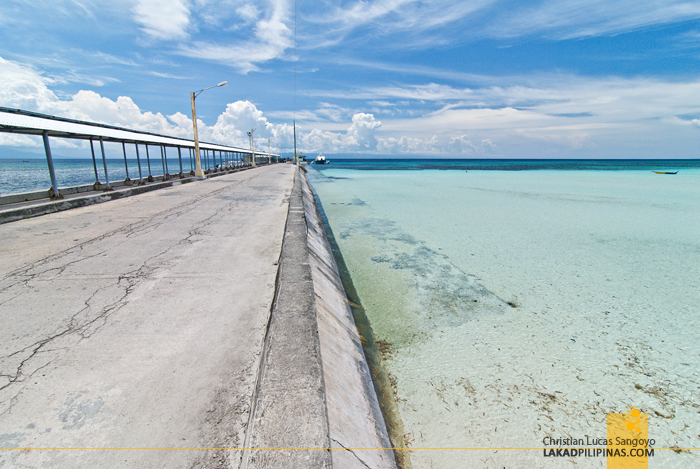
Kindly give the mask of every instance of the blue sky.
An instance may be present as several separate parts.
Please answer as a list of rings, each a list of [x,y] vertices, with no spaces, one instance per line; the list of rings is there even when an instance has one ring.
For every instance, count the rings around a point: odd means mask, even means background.
[[[189,92],[227,80],[230,86],[205,91],[197,100],[201,139],[248,148],[247,131],[256,127],[256,145],[266,146],[268,138],[284,152],[292,146],[292,120],[296,115],[298,147],[306,153],[493,158],[700,158],[700,2],[667,0],[568,0],[521,2],[506,0],[444,1],[389,0],[298,2],[296,6],[296,65],[294,43],[295,3],[287,1],[249,2],[234,0],[127,0],[120,2],[88,0],[21,0],[0,4],[0,105],[192,138]],[[0,149],[42,152],[38,139],[0,133]],[[75,157],[86,153],[82,142],[58,142],[57,153]]]

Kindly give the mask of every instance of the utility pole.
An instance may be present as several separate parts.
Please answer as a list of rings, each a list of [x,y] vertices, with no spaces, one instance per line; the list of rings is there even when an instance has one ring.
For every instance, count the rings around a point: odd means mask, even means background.
[[[196,91],[197,92],[191,92],[191,103],[192,111],[193,131],[195,151],[195,158],[196,164],[195,173],[195,177],[204,177],[204,173],[202,169],[201,162],[199,145],[197,123],[195,104],[196,97],[204,91],[210,89],[217,87],[225,86],[229,83],[225,81],[216,85]]]

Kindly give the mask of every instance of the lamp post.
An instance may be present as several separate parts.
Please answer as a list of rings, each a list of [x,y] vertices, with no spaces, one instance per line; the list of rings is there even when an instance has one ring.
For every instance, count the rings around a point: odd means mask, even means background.
[[[251,149],[252,167],[256,167],[255,155],[254,148],[254,132],[257,128],[253,129],[247,133],[250,138],[251,144]]]
[[[197,123],[195,104],[196,97],[204,91],[213,88],[218,87],[225,86],[229,83],[226,81],[225,81],[213,86],[199,90],[195,92],[191,92],[191,96],[192,116],[194,137],[195,151],[195,159],[196,163],[195,174],[196,177],[204,177],[204,173],[202,170],[200,155],[198,136]]]

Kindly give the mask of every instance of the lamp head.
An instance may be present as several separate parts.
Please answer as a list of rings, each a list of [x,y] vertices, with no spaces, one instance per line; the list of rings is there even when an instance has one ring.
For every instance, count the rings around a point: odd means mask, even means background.
[[[228,82],[226,81],[224,81],[220,83],[215,86],[219,87],[228,85]]]

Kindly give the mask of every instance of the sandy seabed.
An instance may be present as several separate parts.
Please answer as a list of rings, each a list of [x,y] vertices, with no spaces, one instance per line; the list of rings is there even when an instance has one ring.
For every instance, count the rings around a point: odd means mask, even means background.
[[[384,364],[392,381],[414,468],[606,467],[606,458],[544,458],[542,448],[544,438],[606,438],[606,414],[636,407],[649,414],[649,436],[657,442],[648,467],[700,467],[700,451],[662,448],[700,448],[700,345],[698,324],[700,301],[700,170],[690,170],[676,176],[656,175],[647,171],[362,171],[329,169],[310,179],[319,196],[375,334],[382,345]]]

